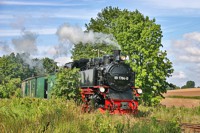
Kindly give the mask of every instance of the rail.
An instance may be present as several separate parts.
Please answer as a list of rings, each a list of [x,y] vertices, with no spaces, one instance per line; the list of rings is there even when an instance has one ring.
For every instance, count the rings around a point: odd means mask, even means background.
[[[182,132],[183,132],[189,133],[187,132],[191,133],[200,133],[200,124],[196,124],[186,123],[181,123],[181,128]]]
[[[181,132],[184,133],[200,133],[200,122],[199,124],[187,123],[180,123]],[[148,118],[141,117],[140,120],[144,120],[149,121],[151,120]],[[168,122],[166,120],[156,119],[157,122]]]

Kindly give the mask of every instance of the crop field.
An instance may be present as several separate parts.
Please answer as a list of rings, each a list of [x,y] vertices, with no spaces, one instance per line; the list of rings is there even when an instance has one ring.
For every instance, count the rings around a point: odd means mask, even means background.
[[[191,89],[186,89],[172,90],[168,90],[167,93],[164,94],[165,97],[166,98],[161,101],[161,104],[167,106],[167,107],[176,106],[180,107],[182,106],[191,108],[200,106],[200,88],[189,88]]]
[[[188,89],[184,89],[172,90],[168,90],[167,93],[166,93],[163,95],[167,97],[168,96],[192,96],[190,97],[195,96],[200,96],[200,88],[190,88]]]

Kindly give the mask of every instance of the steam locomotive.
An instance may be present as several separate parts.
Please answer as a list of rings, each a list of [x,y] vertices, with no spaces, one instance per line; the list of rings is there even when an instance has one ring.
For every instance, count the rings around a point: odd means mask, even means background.
[[[97,109],[104,113],[107,111],[111,114],[136,114],[138,111],[138,101],[142,90],[135,87],[135,72],[133,72],[129,65],[125,64],[125,57],[120,55],[120,50],[114,50],[113,55],[104,55],[102,58],[84,59],[77,60],[73,62],[65,64],[65,68],[80,68],[80,75],[81,83],[80,81],[81,94],[83,102],[83,106],[82,108],[84,112],[89,112]],[[35,97],[40,98],[51,98],[51,91],[55,83],[56,76],[53,74],[47,76],[45,75],[32,77],[24,80],[22,83],[22,92],[23,96]]]
[[[137,113],[138,109],[138,101],[142,90],[135,88],[135,74],[129,65],[125,64],[125,56],[121,56],[121,50],[114,50],[113,55],[106,55],[100,58],[86,59],[81,59],[65,65],[66,68],[80,68],[81,83],[80,83],[82,99],[84,103],[82,109],[86,112],[90,112],[91,110],[98,109],[103,113],[107,111],[112,114],[133,114]]]

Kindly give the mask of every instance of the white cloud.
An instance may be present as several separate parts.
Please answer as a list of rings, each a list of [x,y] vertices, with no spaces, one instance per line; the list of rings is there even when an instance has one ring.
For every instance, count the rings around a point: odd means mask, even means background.
[[[11,28],[19,29],[23,29],[24,27],[24,26],[26,19],[27,18],[21,16],[17,18],[16,21],[13,21],[9,24],[13,27]]]
[[[73,9],[61,8],[59,9],[52,9],[52,10],[45,13],[46,16],[50,18],[66,18],[73,19],[88,20],[92,17],[95,17],[98,12],[102,10],[92,9],[79,8],[77,9],[78,8]],[[38,14],[41,14],[39,11]]]
[[[45,35],[56,34],[57,29],[55,28],[47,28],[43,29],[35,29],[29,30],[33,32],[34,32],[38,34]]]
[[[3,56],[1,54],[7,54],[12,52],[12,50],[9,45],[8,45],[6,41],[0,41],[0,53],[1,53],[0,56]]]
[[[177,71],[179,72],[174,72],[172,76],[172,78],[182,79],[186,78],[186,76],[184,72],[182,71]]]
[[[183,62],[185,62],[189,63],[190,62],[195,63],[199,63],[200,61],[200,57],[196,56],[198,57],[195,56],[183,55],[179,56],[178,55],[177,59]]]
[[[76,14],[74,14],[60,13],[61,14],[57,13],[56,14],[52,14],[50,15],[49,13],[48,17],[51,18],[63,18],[76,19],[90,19],[91,17],[90,13],[88,14],[87,12],[86,15]]]
[[[187,53],[195,56],[196,54],[196,56],[200,56],[200,48],[192,46],[190,47],[186,47],[185,50]]]
[[[53,2],[55,3],[51,2],[34,2],[20,1],[10,1],[6,0],[8,1],[2,1],[1,0],[0,5],[9,5],[24,6],[60,6],[65,7],[74,6],[78,6],[87,5],[85,4],[70,4],[60,3],[56,2],[58,3]]]
[[[184,38],[188,40],[195,41],[196,41],[200,42],[200,32],[191,32],[193,33],[188,33],[183,35]]]
[[[200,33],[198,32],[194,32],[190,33],[184,34],[182,39],[180,40],[176,40],[172,42],[172,45],[171,50],[172,48],[172,53],[177,60],[181,61],[200,63]]]
[[[172,83],[176,85],[181,87],[181,86],[185,85],[186,81],[190,80],[186,77],[188,77],[186,73],[182,71],[175,71],[172,75],[172,77],[170,77],[166,80],[170,83]]]
[[[183,35],[181,39],[172,41],[170,51],[170,53],[173,57],[173,61],[175,72],[171,78],[170,79],[171,82],[176,84],[179,85],[183,85],[188,81],[190,80],[195,81],[196,85],[198,85],[199,87],[200,81],[199,83],[200,73],[200,41],[199,36],[200,38],[200,32],[193,32],[191,33],[187,33]]]
[[[15,17],[13,15],[5,13],[4,15],[1,11],[0,18],[0,19],[4,19],[2,20],[7,19],[13,19]]]
[[[198,0],[191,0],[193,1],[189,0],[167,0],[163,1],[159,0],[145,0],[145,2],[152,5],[152,4],[160,8],[171,8],[175,9],[180,8],[197,9],[199,9],[200,7],[200,1]]]
[[[42,29],[34,29],[28,30],[35,33],[39,35],[51,35],[56,33],[57,29],[55,28],[46,28]],[[14,29],[10,30],[9,29],[7,30],[0,30],[0,37],[13,36],[19,36],[23,33],[21,32],[23,31]]]
[[[196,17],[200,16],[200,1],[198,0],[191,0],[193,1],[187,0],[151,0],[135,0],[131,3],[134,4],[140,5],[139,6],[134,8],[138,9],[139,7],[139,11],[142,11],[142,13],[149,16],[154,18],[156,16],[162,17],[167,16],[171,16],[169,17],[176,16],[182,16],[187,17],[185,16],[192,17]]]
[[[67,19],[65,18],[72,19],[85,20],[89,20],[91,17],[95,17],[96,15],[100,10],[92,9],[76,8],[72,9],[68,8],[64,8],[60,7],[62,8],[51,8],[51,10],[48,9],[50,8],[44,8],[37,10],[36,10],[33,12],[32,10],[20,9],[16,11],[10,10],[2,10],[0,16],[0,20],[11,20],[9,19],[16,21],[15,19],[19,19],[17,18],[23,17],[29,20],[30,18],[32,19],[44,18],[56,18],[54,19],[62,18]]]
[[[0,30],[0,37],[13,36],[17,36],[21,34],[21,31],[19,30]]]

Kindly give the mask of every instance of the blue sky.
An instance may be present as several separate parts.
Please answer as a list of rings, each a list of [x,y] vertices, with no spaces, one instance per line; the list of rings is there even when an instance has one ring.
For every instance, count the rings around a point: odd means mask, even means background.
[[[98,0],[79,0],[75,1],[71,0],[62,0],[58,1],[52,0],[0,0],[0,56],[15,51],[19,52],[23,48],[18,46],[20,44],[28,48],[24,50],[29,50],[36,57],[42,57],[47,56],[51,58],[57,58],[60,56],[55,56],[55,49],[59,43],[58,36],[55,34],[58,28],[65,23],[75,26],[81,27],[84,31],[84,23],[88,23],[91,17],[95,18],[98,12],[107,6],[119,7],[121,9],[126,9],[133,11],[137,9],[146,16],[156,19],[156,23],[161,25],[163,33],[163,40],[162,38],[163,49],[168,51],[168,57],[173,63],[175,71],[172,77],[168,79],[168,81],[180,86],[184,85],[189,80],[195,81],[196,86],[200,86],[200,24],[200,0],[169,0],[165,1],[157,0]],[[29,37],[28,41],[24,36]],[[69,57],[70,53],[64,56]],[[58,59],[63,60],[63,57]]]

